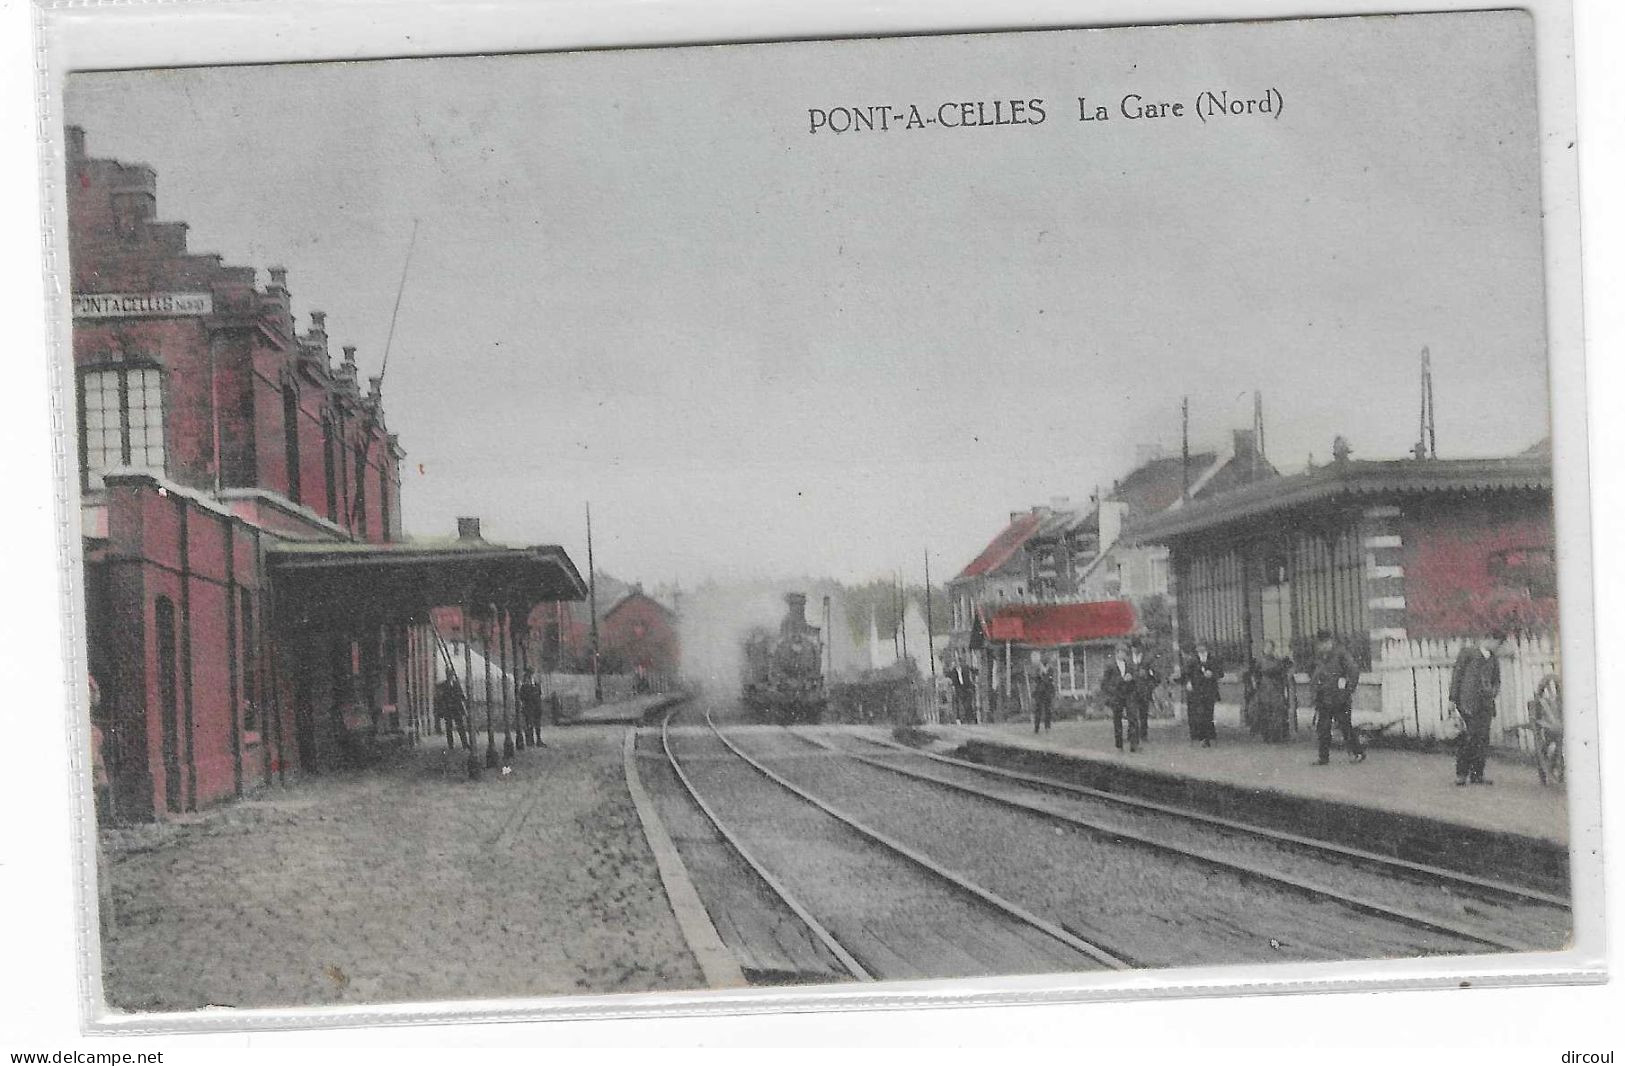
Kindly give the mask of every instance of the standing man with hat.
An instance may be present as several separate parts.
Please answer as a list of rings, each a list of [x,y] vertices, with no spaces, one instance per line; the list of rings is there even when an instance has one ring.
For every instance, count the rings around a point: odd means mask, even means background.
[[[1195,646],[1194,653],[1182,667],[1181,672],[1187,696],[1187,716],[1190,739],[1210,748],[1216,738],[1215,709],[1220,693],[1219,687],[1224,671],[1218,660],[1212,657],[1207,643],[1200,641]]]
[[[1113,661],[1108,664],[1101,683],[1101,697],[1111,711],[1115,746],[1120,752],[1124,746],[1124,722],[1127,717],[1129,751],[1138,752],[1140,744],[1140,721],[1134,705],[1135,674],[1127,645],[1117,644]]]
[[[1485,763],[1490,740],[1491,723],[1501,682],[1497,653],[1505,639],[1504,631],[1497,629],[1476,646],[1466,644],[1459,654],[1453,667],[1449,699],[1452,707],[1462,720],[1463,730],[1457,739],[1456,784],[1462,786],[1470,783],[1488,785],[1493,783],[1485,777]]]
[[[1130,666],[1133,672],[1134,682],[1131,691],[1131,707],[1138,724],[1139,739],[1145,743],[1149,738],[1149,716],[1157,688],[1162,680],[1154,662],[1138,638],[1130,643]]]
[[[1311,677],[1317,728],[1318,754],[1316,765],[1326,765],[1329,761],[1332,728],[1335,723],[1341,734],[1352,763],[1364,762],[1365,756],[1363,746],[1352,722],[1352,702],[1360,671],[1358,665],[1345,647],[1335,639],[1329,630],[1321,629],[1316,633],[1316,652]]]

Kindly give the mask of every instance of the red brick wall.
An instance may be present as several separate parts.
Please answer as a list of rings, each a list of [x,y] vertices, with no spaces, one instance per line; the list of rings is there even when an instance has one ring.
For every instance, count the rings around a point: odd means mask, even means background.
[[[195,810],[266,782],[268,755],[262,736],[247,736],[242,723],[245,676],[254,672],[256,692],[263,693],[264,643],[269,619],[264,615],[263,582],[257,559],[257,530],[234,517],[223,515],[175,492],[163,492],[147,478],[115,479],[108,487],[109,540],[90,563],[87,586],[96,590],[90,658],[116,738],[115,776],[122,810],[133,816],[161,815],[166,808],[165,720],[158,622],[160,600],[167,600],[174,612],[174,711],[179,808]],[[242,634],[242,597],[246,591],[254,618],[251,643]]]
[[[1400,526],[1402,537],[1407,630],[1412,637],[1445,637],[1478,634],[1497,624],[1517,626],[1555,623],[1556,597],[1528,597],[1491,573],[1497,557],[1526,550],[1549,553],[1555,546],[1549,495],[1504,493],[1466,497],[1439,497],[1405,504]]]

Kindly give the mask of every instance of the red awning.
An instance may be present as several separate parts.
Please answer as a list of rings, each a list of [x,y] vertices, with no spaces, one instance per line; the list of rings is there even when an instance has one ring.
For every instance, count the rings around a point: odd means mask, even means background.
[[[1063,604],[1035,604],[1004,607],[993,614],[987,625],[987,638],[997,641],[1008,641],[1036,647],[1049,647],[1105,640],[1117,640],[1129,636],[1137,626],[1133,605],[1125,600]]]

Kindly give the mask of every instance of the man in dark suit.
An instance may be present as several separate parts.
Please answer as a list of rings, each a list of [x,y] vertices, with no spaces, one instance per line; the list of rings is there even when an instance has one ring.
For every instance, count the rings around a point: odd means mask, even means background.
[[[1149,741],[1149,716],[1157,688],[1162,679],[1156,665],[1139,640],[1134,640],[1130,646],[1130,666],[1134,675],[1134,683],[1131,693],[1131,706],[1138,722],[1139,737],[1142,742]]]
[[[520,706],[522,719],[522,734],[526,743],[535,746],[543,746],[540,734],[543,712],[543,692],[533,669],[527,667],[524,672],[523,682],[518,689],[518,701]]]
[[[966,665],[962,658],[956,658],[948,671],[947,677],[952,689],[954,713],[957,722],[962,723],[970,721],[973,717],[975,675],[973,670]]]
[[[1053,706],[1058,687],[1056,676],[1047,663],[1040,659],[1035,664],[1031,682],[1034,705],[1033,725],[1035,733],[1052,728],[1053,718]]]
[[[1206,642],[1197,642],[1193,655],[1182,665],[1181,673],[1185,688],[1188,725],[1191,741],[1200,741],[1204,747],[1211,747],[1216,737],[1214,714],[1219,695],[1219,684],[1224,672],[1218,660],[1212,657]]]
[[[1127,718],[1129,748],[1130,752],[1138,752],[1140,743],[1140,720],[1134,709],[1133,698],[1135,675],[1127,646],[1120,644],[1116,647],[1114,658],[1108,665],[1102,678],[1101,687],[1102,698],[1111,711],[1115,746],[1120,752],[1124,745],[1124,723]]]
[[[1356,662],[1344,646],[1335,639],[1329,630],[1322,629],[1316,633],[1316,650],[1311,679],[1317,727],[1318,755],[1316,765],[1326,765],[1329,761],[1331,737],[1333,725],[1338,727],[1352,762],[1363,762],[1365,758],[1363,746],[1352,722],[1352,702],[1360,671]]]
[[[1484,775],[1491,728],[1501,681],[1497,654],[1505,638],[1505,633],[1497,630],[1477,646],[1469,644],[1463,647],[1454,664],[1449,697],[1451,705],[1462,720],[1463,729],[1457,740],[1456,783],[1459,787],[1469,783],[1492,784]]]

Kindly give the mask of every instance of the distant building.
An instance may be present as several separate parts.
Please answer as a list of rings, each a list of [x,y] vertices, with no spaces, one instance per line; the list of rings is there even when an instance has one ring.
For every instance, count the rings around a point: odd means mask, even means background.
[[[634,586],[632,590],[616,602],[604,613],[600,628],[600,640],[605,667],[610,671],[633,674],[642,685],[662,690],[676,682],[681,660],[680,641],[676,613],[644,592],[641,586]]]
[[[948,585],[952,628],[951,654],[970,655],[983,676],[984,698],[993,697],[1015,672],[1013,648],[1061,647],[1053,644],[1025,644],[1010,636],[1018,628],[1014,620],[1041,605],[1091,605],[1119,601],[1135,605],[1170,594],[1168,551],[1162,544],[1125,541],[1120,535],[1126,524],[1183,506],[1241,485],[1278,476],[1275,470],[1256,449],[1252,431],[1236,431],[1229,451],[1203,450],[1188,456],[1166,456],[1156,447],[1142,447],[1136,467],[1086,510],[1072,507],[1067,497],[1011,515],[1009,523]],[[1077,630],[1074,653],[1058,652],[1062,695],[1082,696],[1091,690],[1090,672],[1112,642],[1137,627],[1136,612],[1112,609]],[[1083,616],[1057,616],[1051,632],[1064,630]]]

